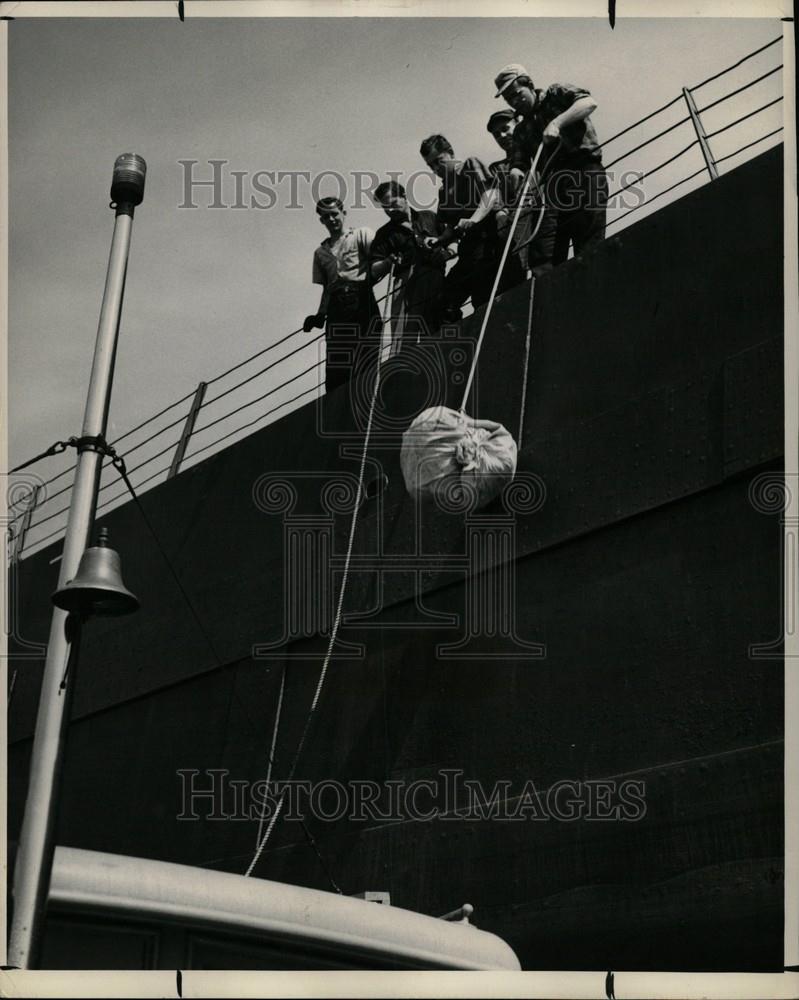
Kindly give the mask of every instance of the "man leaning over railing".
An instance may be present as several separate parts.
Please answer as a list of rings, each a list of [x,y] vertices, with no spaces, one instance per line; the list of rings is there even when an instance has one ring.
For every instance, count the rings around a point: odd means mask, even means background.
[[[378,283],[393,268],[394,280],[391,310],[391,357],[400,351],[403,335],[415,341],[422,336],[435,334],[440,327],[446,262],[457,254],[453,247],[428,248],[425,242],[435,240],[442,234],[443,226],[433,211],[413,209],[408,201],[405,189],[398,181],[391,180],[380,184],[375,191],[375,199],[388,217],[388,222],[378,230],[372,243],[370,256],[372,281]]]
[[[601,162],[601,150],[590,116],[598,106],[587,90],[568,84],[553,84],[545,90],[536,89],[525,67],[519,64],[508,64],[495,77],[496,97],[501,97],[523,118],[515,130],[511,157],[514,183],[520,185],[540,144],[545,145],[538,171],[544,173],[544,190],[548,203],[554,209],[557,224],[552,245],[552,258],[554,265],[566,261],[570,243],[576,255],[592,248],[604,239],[608,190],[607,176]]]

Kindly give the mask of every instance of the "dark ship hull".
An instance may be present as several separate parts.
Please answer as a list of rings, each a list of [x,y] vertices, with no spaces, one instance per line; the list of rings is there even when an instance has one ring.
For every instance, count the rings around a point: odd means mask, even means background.
[[[389,891],[394,904],[437,916],[467,900],[476,906],[474,923],[505,938],[527,969],[781,970],[783,905],[783,679],[780,637],[782,528],[778,512],[761,510],[751,488],[758,475],[781,472],[783,448],[782,156],[778,147],[611,238],[592,257],[566,264],[537,287],[519,469],[534,496],[475,515],[436,512],[420,519],[399,474],[396,433],[427,400],[417,371],[388,371],[380,411],[391,416],[373,440],[367,478],[387,475],[387,489],[362,506],[339,641],[351,655],[333,660],[296,778],[409,783],[457,771],[487,789],[505,780],[511,799],[531,780],[542,796],[559,781],[627,779],[643,782],[645,813],[629,821],[453,818],[383,822],[279,821],[254,875],[342,892]],[[232,782],[264,779],[281,674],[286,667],[286,688],[273,777],[285,779],[317,682],[350,526],[349,506],[324,493],[326,483],[356,478],[362,440],[349,393],[340,391],[237,443],[146,494],[142,501],[208,634],[204,636],[132,503],[102,518],[124,559],[126,584],[143,600],[138,616],[86,626],[66,762],[58,844],[243,872],[254,853],[257,821],[238,818]],[[504,294],[495,306],[471,412],[519,429],[529,296],[526,285]],[[18,677],[10,713],[9,837],[19,833],[42,659],[16,642]],[[18,564],[22,641],[46,641],[56,544]],[[216,819],[209,800],[196,799],[197,821],[186,817],[180,794],[189,770],[208,788],[214,772],[227,791]],[[457,399],[465,364],[443,337],[441,394]],[[469,611],[481,603],[488,617],[476,628]],[[479,316],[464,322],[464,335],[474,337]]]

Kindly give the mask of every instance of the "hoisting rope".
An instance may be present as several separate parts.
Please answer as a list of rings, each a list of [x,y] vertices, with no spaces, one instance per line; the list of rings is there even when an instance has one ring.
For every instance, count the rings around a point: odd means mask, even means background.
[[[380,348],[376,353],[376,370],[359,469],[357,490],[353,509],[346,554],[335,616],[326,652],[313,698],[286,780],[287,786],[292,781],[314,716],[318,706],[343,614],[343,606],[363,489],[363,482],[375,408],[378,396],[382,361]],[[281,812],[285,798],[285,790],[278,799],[266,830],[244,875],[250,876],[261,856]],[[393,262],[389,274],[389,292],[386,301],[390,303],[393,288],[394,268]],[[280,715],[276,714],[273,744],[276,739]],[[382,321],[384,325],[389,315],[389,304],[386,304]],[[265,815],[266,802],[265,798],[261,824]]]
[[[530,289],[526,337],[522,384],[522,394],[520,408],[519,428],[517,438],[517,447],[519,454],[522,449],[523,434],[526,405],[528,372],[531,347],[532,322],[533,318],[534,295],[536,280],[533,276],[530,282]]]
[[[544,148],[542,142],[537,150],[531,166],[527,174],[517,204],[490,295],[483,318],[459,413],[464,414],[472,387],[478,361],[493,305],[508,256],[520,215],[531,181],[534,183],[542,197],[539,218],[532,234],[521,246],[526,246],[536,237],[544,216],[546,206],[536,174],[538,163]],[[561,146],[559,141],[548,159],[545,169],[549,167]]]
[[[284,662],[282,670],[279,690],[269,754],[266,779],[266,790],[259,820],[258,830],[256,840],[256,848],[260,842],[265,819],[266,807],[266,798],[271,782],[271,777],[274,761],[274,756],[282,710],[283,699],[284,695],[286,674],[286,666]]]

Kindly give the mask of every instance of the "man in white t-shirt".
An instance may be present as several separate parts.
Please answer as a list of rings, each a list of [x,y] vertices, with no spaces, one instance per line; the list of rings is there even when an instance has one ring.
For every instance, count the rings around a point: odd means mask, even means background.
[[[317,312],[306,317],[303,326],[305,332],[324,325],[326,342],[325,386],[328,393],[349,380],[355,368],[363,369],[378,351],[380,340],[380,315],[372,290],[369,269],[369,255],[374,233],[370,228],[345,228],[346,213],[340,199],[329,197],[317,201],[316,210],[329,235],[314,252],[312,275],[313,283],[322,285],[322,294]]]

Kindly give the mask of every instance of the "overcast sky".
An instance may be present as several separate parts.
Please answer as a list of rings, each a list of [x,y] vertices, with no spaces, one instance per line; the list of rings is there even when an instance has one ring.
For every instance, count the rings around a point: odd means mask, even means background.
[[[500,154],[485,129],[486,118],[503,103],[493,99],[493,75],[508,61],[525,63],[539,86],[562,80],[587,87],[600,105],[593,118],[601,140],[781,33],[776,20],[619,20],[613,32],[604,20],[480,19],[321,19],[187,20],[17,20],[9,25],[10,212],[10,460],[12,465],[80,428],[113,223],[107,199],[113,161],[122,151],[138,152],[149,164],[145,200],[136,212],[109,433],[111,439],[195,387],[295,328],[317,307],[318,291],[310,282],[312,249],[325,234],[314,213],[308,183],[299,184],[300,209],[289,208],[289,181],[275,185],[277,203],[270,209],[209,209],[210,192],[197,190],[194,210],[179,207],[184,198],[184,159],[199,160],[196,176],[211,177],[210,158],[226,160],[224,200],[235,201],[231,170],[246,171],[244,198],[254,194],[250,179],[257,171],[336,171],[352,181],[352,171],[419,171],[419,140],[435,131],[448,135],[458,154],[497,160]],[[781,104],[718,139],[717,156],[781,124]],[[702,93],[706,101],[778,64],[782,52],[778,45]],[[779,73],[736,99],[735,117],[782,92]],[[349,224],[378,227],[385,218],[369,205],[349,211]],[[663,159],[694,138],[679,129],[653,153]],[[702,165],[697,149],[675,166],[674,181]],[[710,125],[731,120],[732,102],[711,113]],[[432,194],[432,183],[424,177],[415,188],[421,197]],[[686,113],[679,104],[659,128]],[[270,383],[260,379],[252,394],[262,394]],[[259,415],[254,406],[239,421]],[[321,193],[334,193],[329,177]]]

